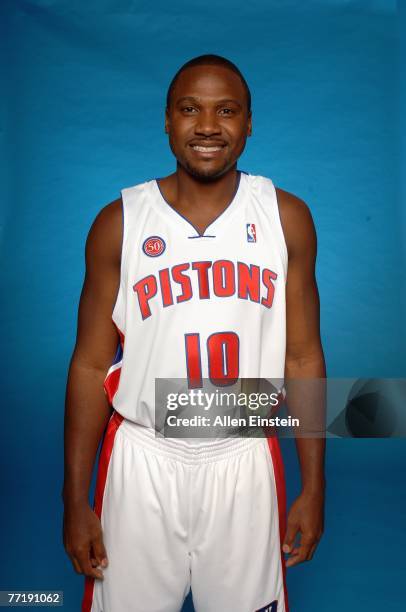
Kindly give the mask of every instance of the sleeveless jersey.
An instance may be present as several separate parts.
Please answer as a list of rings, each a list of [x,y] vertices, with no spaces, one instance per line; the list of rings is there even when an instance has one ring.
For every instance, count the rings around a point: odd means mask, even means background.
[[[257,378],[284,379],[286,334],[285,289],[287,270],[287,249],[280,220],[275,188],[271,179],[239,172],[239,182],[235,195],[226,209],[210,224],[202,235],[164,199],[156,179],[122,190],[123,218],[123,240],[119,291],[112,315],[121,340],[114,362],[107,374],[104,385],[108,397],[115,410],[125,418],[144,426],[154,428],[155,378],[187,379],[190,388],[199,388],[203,379],[233,381],[239,378]]]

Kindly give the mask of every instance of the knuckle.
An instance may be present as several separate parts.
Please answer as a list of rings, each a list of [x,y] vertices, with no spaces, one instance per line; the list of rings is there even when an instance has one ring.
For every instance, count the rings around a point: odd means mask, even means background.
[[[305,545],[310,546],[314,544],[314,543],[318,541],[318,536],[315,534],[307,534],[306,538],[304,538]]]
[[[92,540],[92,544],[93,550],[98,551],[103,550],[104,546],[103,547],[103,542],[101,539],[97,538],[96,538]]]
[[[99,547],[94,546],[93,549],[93,557],[97,559],[101,558],[103,555],[103,550]]]
[[[100,579],[100,575],[94,570],[89,570],[89,573],[87,575],[92,578],[99,579]]]

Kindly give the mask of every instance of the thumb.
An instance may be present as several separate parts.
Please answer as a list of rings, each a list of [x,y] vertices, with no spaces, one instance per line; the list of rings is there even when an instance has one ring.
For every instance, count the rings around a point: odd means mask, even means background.
[[[298,532],[298,524],[293,524],[288,522],[287,528],[283,544],[282,549],[284,553],[288,553],[292,552],[294,543]]]
[[[101,535],[97,537],[92,541],[93,556],[98,564],[96,565],[100,565],[103,567],[107,567],[108,563],[107,555],[102,536]]]

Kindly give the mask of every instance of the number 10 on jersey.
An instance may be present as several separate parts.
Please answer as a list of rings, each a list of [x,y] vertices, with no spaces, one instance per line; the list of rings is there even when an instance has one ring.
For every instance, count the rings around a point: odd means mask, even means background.
[[[201,338],[199,333],[193,333],[185,334],[185,341],[186,363],[188,383],[188,388],[200,388],[203,386],[202,363],[202,358],[207,359],[208,369],[208,376],[210,380],[214,385],[222,387],[232,385],[236,383],[239,377],[239,336],[234,332],[217,332],[209,336],[205,342]]]

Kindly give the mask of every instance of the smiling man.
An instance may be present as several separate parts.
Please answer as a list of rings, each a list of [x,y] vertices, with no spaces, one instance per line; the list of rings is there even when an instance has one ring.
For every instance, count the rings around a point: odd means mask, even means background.
[[[274,436],[201,439],[159,437],[155,435],[155,378],[186,378],[189,389],[202,389],[206,379],[230,389],[241,379],[317,379],[326,376],[319,331],[319,303],[315,277],[316,238],[311,216],[305,202],[275,186],[270,179],[237,170],[237,162],[251,133],[251,94],[239,68],[223,57],[209,55],[197,57],[180,68],[168,88],[165,128],[177,164],[174,174],[124,189],[121,198],[102,209],[91,227],[86,246],[86,275],[80,301],[77,339],[69,371],[65,417],[64,544],[76,571],[86,576],[82,612],[178,612],[191,587],[196,612],[284,612],[288,610],[284,568],[311,559],[323,529],[324,485],[324,439],[297,438],[303,489],[291,508],[286,525],[283,472],[278,442]],[[104,431],[93,509],[87,498],[95,456]],[[290,411],[298,413],[301,399],[287,391]]]

